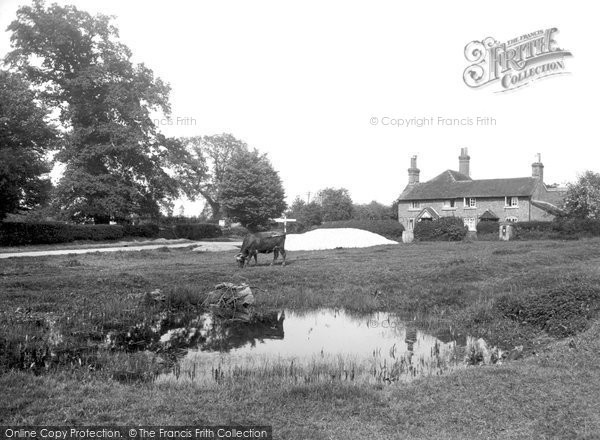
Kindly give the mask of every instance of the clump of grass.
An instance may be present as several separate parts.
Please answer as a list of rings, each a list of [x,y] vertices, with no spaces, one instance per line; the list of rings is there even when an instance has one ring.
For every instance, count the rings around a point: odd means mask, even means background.
[[[506,295],[497,299],[496,307],[504,317],[525,325],[530,325],[543,330],[553,336],[561,338],[574,335],[586,329],[591,321],[600,312],[600,286],[588,280],[576,277],[569,277],[553,287],[545,289],[534,289],[519,295]]]

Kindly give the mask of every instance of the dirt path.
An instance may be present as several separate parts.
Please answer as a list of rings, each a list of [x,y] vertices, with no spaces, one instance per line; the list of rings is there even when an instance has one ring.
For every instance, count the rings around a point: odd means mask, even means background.
[[[211,242],[193,241],[184,243],[170,244],[166,243],[151,245],[139,245],[135,246],[127,245],[111,247],[82,248],[76,249],[40,250],[42,251],[30,251],[10,253],[0,253],[0,259],[19,257],[31,257],[74,254],[79,254],[99,252],[134,251],[149,250],[167,247],[168,248],[194,247],[194,250],[199,251],[213,252],[220,251],[230,251],[239,249],[241,242]]]

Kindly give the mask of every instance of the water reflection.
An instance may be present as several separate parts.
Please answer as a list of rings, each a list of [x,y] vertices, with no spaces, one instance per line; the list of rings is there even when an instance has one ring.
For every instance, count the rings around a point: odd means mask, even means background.
[[[465,342],[446,334],[442,336],[435,336],[423,331],[413,322],[388,313],[376,313],[368,315],[355,315],[342,310],[325,309],[308,312],[287,311],[268,315],[249,324],[240,322],[225,322],[206,316],[202,330],[203,340],[195,347],[191,347],[172,373],[162,376],[161,380],[184,379],[219,382],[244,378],[270,378],[295,382],[310,382],[318,380],[365,380],[375,382],[388,382],[408,380],[424,375],[437,375],[464,366]]]

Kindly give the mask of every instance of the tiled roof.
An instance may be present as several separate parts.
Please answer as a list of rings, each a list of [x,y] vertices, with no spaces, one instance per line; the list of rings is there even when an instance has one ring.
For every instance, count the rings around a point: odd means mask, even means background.
[[[488,219],[491,220],[497,220],[500,218],[490,209],[488,209],[481,215],[478,217],[482,220]]]
[[[429,217],[428,218],[430,218],[434,220],[436,220],[440,218],[439,214],[431,207],[424,207],[417,216],[416,218],[418,219],[423,218],[427,218],[424,213],[428,213]]]
[[[545,201],[539,200],[531,200],[531,204],[553,215],[557,215],[564,214],[564,210],[551,203]]]
[[[512,196],[529,196],[533,195],[538,179],[531,177],[495,179],[488,179],[474,180],[463,174],[451,170],[447,170],[429,181],[412,185],[408,185],[399,197],[399,200],[423,200],[450,199],[466,197],[489,197]]]

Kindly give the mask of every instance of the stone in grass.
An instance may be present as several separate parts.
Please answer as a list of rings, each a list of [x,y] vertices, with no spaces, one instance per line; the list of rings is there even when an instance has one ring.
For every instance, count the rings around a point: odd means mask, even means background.
[[[245,320],[251,319],[250,307],[254,305],[255,299],[251,289],[247,284],[243,283],[238,285],[232,283],[225,282],[216,285],[212,291],[208,293],[203,305],[211,308],[216,315]]]
[[[161,289],[156,289],[146,294],[147,298],[152,301],[158,302],[162,302],[166,300],[166,295],[164,295],[161,291]]]

